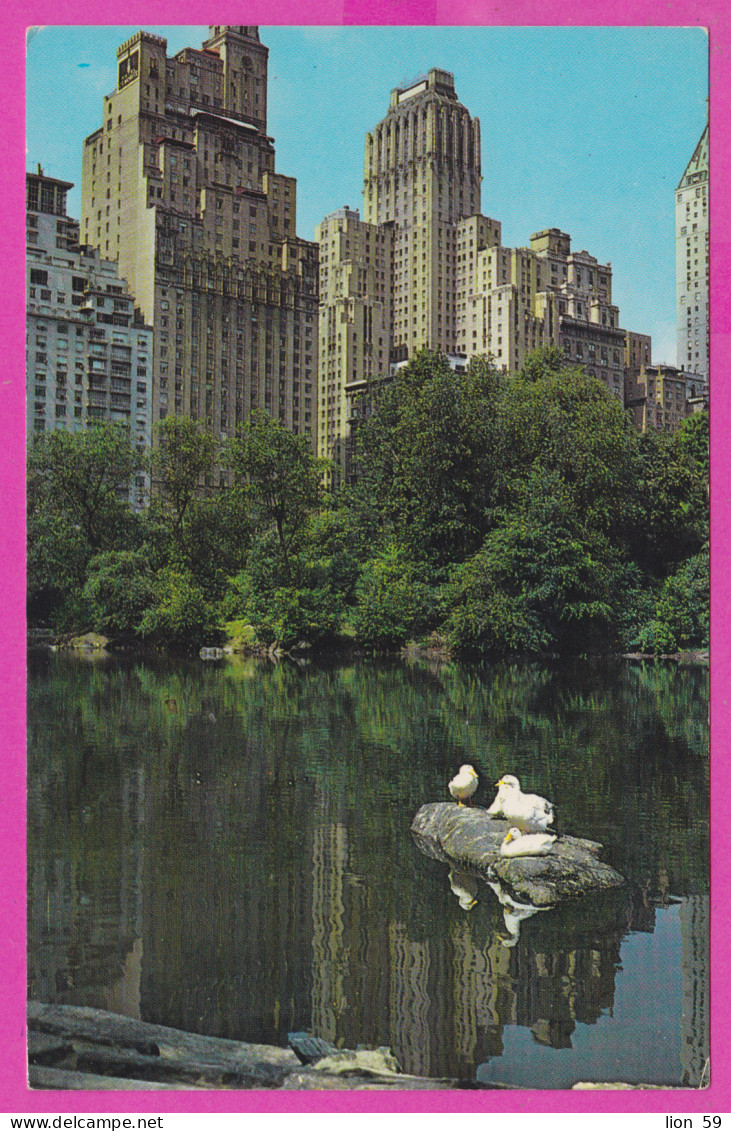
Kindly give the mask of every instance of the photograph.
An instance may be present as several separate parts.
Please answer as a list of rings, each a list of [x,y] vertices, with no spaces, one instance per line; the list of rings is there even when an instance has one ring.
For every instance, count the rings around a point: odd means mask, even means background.
[[[481,22],[467,4],[461,22],[301,22],[219,25],[24,20],[25,155],[24,426],[16,438],[24,517],[9,526],[23,541],[23,717],[21,845],[26,933],[14,941],[23,970],[25,1076],[11,1110],[128,1110],[153,1090],[163,1111],[336,1110],[334,1092],[353,1110],[411,1110],[406,1092],[423,1092],[416,1111],[531,1111],[721,1111],[727,1073],[713,980],[723,968],[710,908],[724,870],[711,864],[725,784],[711,721],[725,645],[721,637],[724,534],[715,428],[727,411],[711,314],[717,212],[710,186],[711,151],[729,157],[715,111],[714,48],[728,36],[702,20],[580,22]]]

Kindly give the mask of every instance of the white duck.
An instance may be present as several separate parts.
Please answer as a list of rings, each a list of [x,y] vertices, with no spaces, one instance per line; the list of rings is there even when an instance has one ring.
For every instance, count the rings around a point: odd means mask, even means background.
[[[546,855],[558,837],[554,835],[542,833],[523,834],[519,828],[511,827],[500,846],[500,855],[508,857],[538,855]]]
[[[478,776],[474,769],[471,765],[466,764],[461,766],[458,773],[448,784],[449,793],[457,800],[458,805],[462,806],[464,799],[470,799],[477,789],[478,781]]]
[[[487,813],[492,816],[500,816],[509,821],[532,826],[545,830],[554,820],[553,804],[544,798],[534,794],[525,794],[521,792],[519,780],[514,775],[503,775],[497,783],[498,792]]]

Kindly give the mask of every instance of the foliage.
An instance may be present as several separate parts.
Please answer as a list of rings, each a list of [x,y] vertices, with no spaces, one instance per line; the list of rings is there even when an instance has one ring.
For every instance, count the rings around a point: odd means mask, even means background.
[[[452,609],[448,624],[448,637],[452,646],[496,652],[591,651],[606,643],[610,633],[616,599],[611,582],[616,571],[607,539],[594,532],[582,531],[567,508],[568,490],[555,472],[549,476],[537,469],[525,486],[520,506],[505,513],[478,553],[455,571],[452,590]]]
[[[87,603],[94,629],[107,635],[130,634],[135,632],[146,609],[152,604],[154,596],[153,577],[145,550],[131,551],[107,551],[94,557],[90,562],[82,594]]]
[[[184,417],[167,416],[156,424],[151,464],[153,480],[171,520],[172,534],[177,541],[181,541],[186,515],[205,479],[212,476],[216,451],[215,443],[212,433],[200,423]]]
[[[291,582],[293,544],[306,517],[317,508],[322,496],[321,475],[327,463],[313,456],[309,437],[294,434],[267,413],[255,410],[229,448],[229,459],[239,481],[246,485],[254,528],[262,531],[271,525],[275,527],[284,577]]]
[[[359,480],[355,493],[363,513],[375,506],[386,538],[398,537],[414,560],[426,560],[437,568],[465,558],[478,547],[487,527],[486,513],[495,471],[491,453],[495,442],[495,406],[501,378],[483,359],[476,360],[465,373],[454,372],[442,355],[423,350],[377,395],[374,414],[359,427],[357,461]]]
[[[426,624],[426,590],[418,578],[414,565],[396,541],[392,540],[363,565],[356,589],[356,603],[352,613],[353,624],[358,642],[370,649],[383,650],[401,646],[422,632]]]
[[[130,523],[128,501],[129,488],[133,475],[144,467],[144,458],[131,441],[128,433],[121,425],[102,423],[86,430],[73,433],[58,430],[44,433],[36,439],[29,453],[29,475],[37,481],[37,493],[48,511],[61,515],[70,526],[77,526],[92,552],[113,547],[121,539],[129,536]]]
[[[310,438],[294,434],[266,413],[257,411],[221,453],[205,424],[169,417],[158,425],[151,465],[155,490],[148,511],[136,515],[127,504],[129,478],[145,464],[122,430],[110,424],[79,434],[50,433],[30,453],[28,478],[28,593],[30,622],[77,630],[93,625],[110,633],[135,631],[149,640],[201,643],[214,637],[218,626],[235,620],[246,627],[246,638],[286,648],[348,635],[368,649],[396,648],[436,631],[455,648],[501,653],[581,652],[640,647],[662,651],[701,646],[708,638],[708,418],[705,412],[688,419],[675,434],[637,433],[617,398],[600,382],[564,362],[560,351],[546,348],[530,355],[520,373],[508,377],[482,357],[455,373],[442,355],[423,351],[379,389],[356,437],[357,481],[331,495],[322,484],[328,463],[313,457]],[[222,457],[230,469],[213,488],[213,471]]]
[[[703,551],[684,562],[675,573],[666,579],[658,594],[653,618],[639,633],[639,645],[643,650],[668,654],[690,649],[707,648],[709,643],[710,618],[709,613],[709,554],[707,546]]]
[[[181,645],[192,644],[200,646],[218,643],[221,634],[216,627],[214,611],[190,573],[177,565],[171,565],[159,571],[154,578],[154,588],[152,604],[146,609],[140,622],[138,631],[142,637],[151,638],[168,645]]]
[[[600,531],[616,541],[624,536],[630,517],[629,505],[637,461],[636,451],[637,435],[619,400],[610,394],[600,381],[571,366],[560,367],[560,352],[549,348],[532,353],[517,378],[507,384],[498,409],[499,443],[495,456],[500,464],[495,504],[511,506],[514,487],[539,468],[546,474],[555,473],[561,481],[566,506],[581,519],[585,528]]]
[[[87,566],[93,555],[103,550],[135,546],[140,540],[140,519],[130,509],[127,502],[130,480],[144,465],[143,458],[120,425],[102,424],[80,433],[50,432],[36,438],[28,456],[27,483],[27,588],[29,617],[32,623],[49,623],[61,631],[86,627],[89,611],[81,597]]]

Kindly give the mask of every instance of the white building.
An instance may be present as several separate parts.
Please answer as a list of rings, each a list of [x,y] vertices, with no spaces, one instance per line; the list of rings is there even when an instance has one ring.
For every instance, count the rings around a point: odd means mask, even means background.
[[[677,188],[675,200],[676,267],[677,330],[677,366],[709,378],[709,156],[708,127],[707,125]]]
[[[102,258],[98,250],[78,245],[79,223],[66,215],[66,194],[73,184],[44,176],[40,167],[36,174],[27,174],[27,358],[26,379],[28,436],[51,429],[78,430],[103,420],[122,423],[137,446],[151,446],[152,329],[142,322],[125,280],[120,278],[115,264]],[[141,478],[137,486],[142,490],[146,485]]]

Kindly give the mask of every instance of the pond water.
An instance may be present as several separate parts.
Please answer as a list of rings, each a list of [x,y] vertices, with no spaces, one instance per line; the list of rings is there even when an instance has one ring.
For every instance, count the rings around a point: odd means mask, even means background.
[[[288,1031],[307,1029],[344,1047],[389,1045],[406,1072],[539,1088],[565,1088],[580,1080],[699,1085],[708,1054],[708,667],[618,660],[561,664],[457,664],[423,660],[281,663],[232,659],[221,662],[32,653],[29,662],[29,996],[37,1000],[94,1006],[195,1032],[284,1046]],[[514,922],[482,881],[475,906],[465,911],[451,888],[447,866],[420,853],[408,832],[415,811],[426,801],[447,800],[446,783],[464,761],[474,764],[482,780],[474,802],[489,805],[497,776],[508,771],[557,804],[557,830],[602,841],[603,858],[630,879],[627,888],[611,898],[588,897]]]

